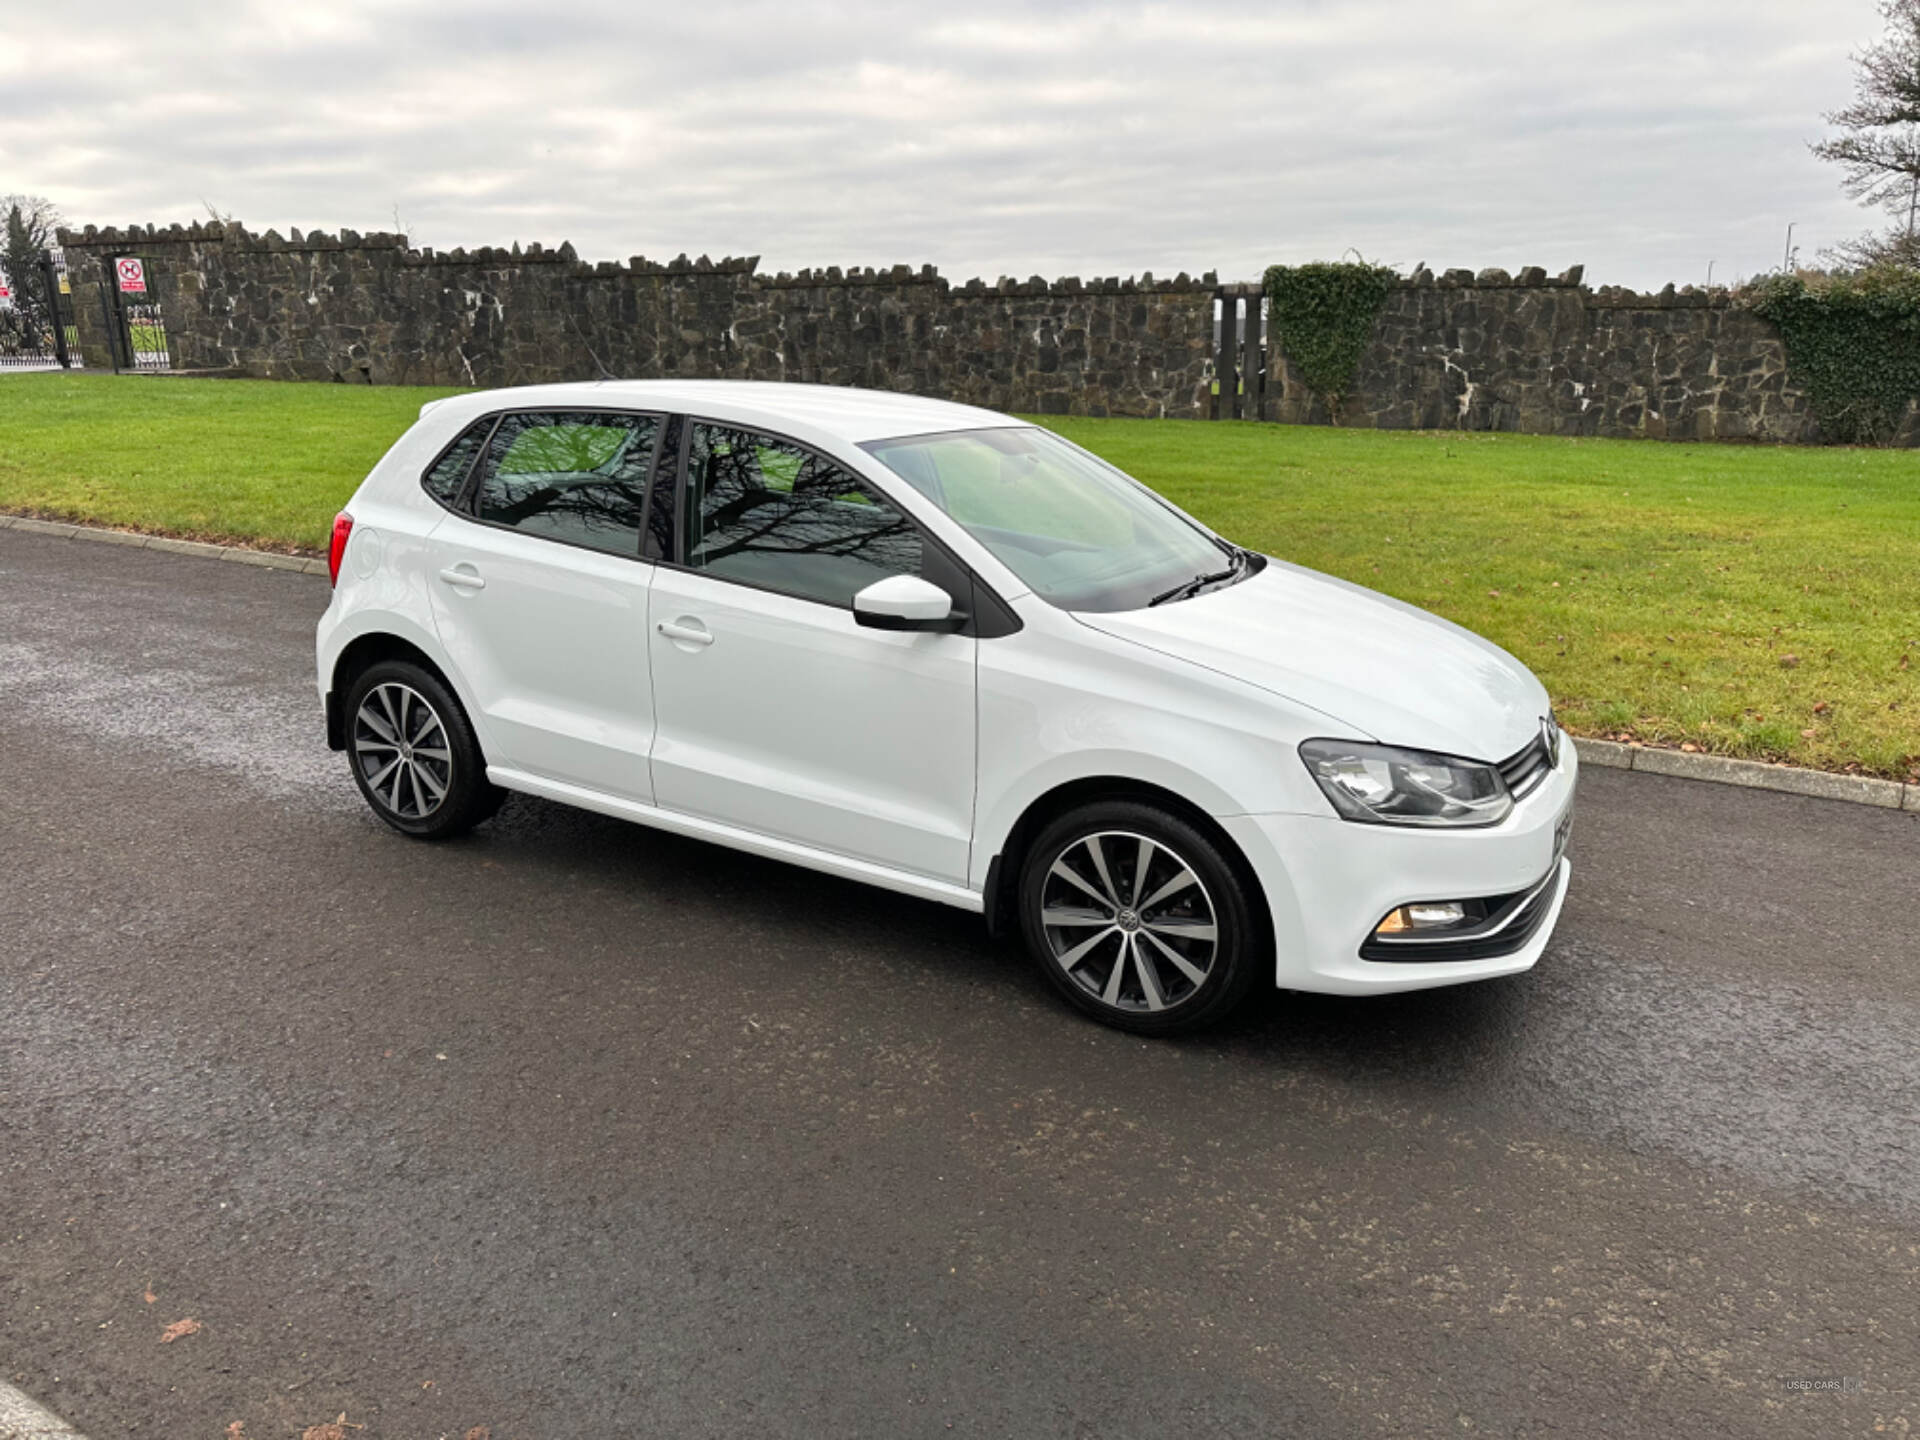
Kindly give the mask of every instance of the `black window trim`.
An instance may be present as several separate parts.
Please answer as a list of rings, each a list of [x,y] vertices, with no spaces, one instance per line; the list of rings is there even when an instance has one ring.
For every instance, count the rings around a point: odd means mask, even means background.
[[[570,405],[518,406],[487,413],[460,430],[421,473],[421,487],[437,505],[469,523],[618,559],[630,559],[647,564],[658,563],[645,555],[646,523],[658,477],[657,471],[668,424],[681,417],[667,411],[641,410],[619,405],[582,406]],[[648,457],[639,531],[633,553],[629,554],[555,536],[540,534],[479,517],[474,508],[482,469],[502,423],[511,416],[526,414],[615,415],[654,419],[659,422]],[[491,425],[469,468],[453,505],[442,501],[426,486],[427,479],[437,465],[470,432],[489,419]]]
[[[673,481],[673,498],[676,509],[672,553],[651,562],[673,570],[850,614],[851,603],[843,605],[687,565],[684,560],[688,501],[688,477],[694,425],[706,424],[788,443],[848,471],[857,481],[878,491],[915,532],[950,564],[972,594],[965,598],[948,592],[963,620],[952,632],[975,638],[998,638],[1024,628],[1017,614],[947,542],[904,507],[885,483],[820,450],[816,444],[754,423],[682,412],[673,417],[681,426],[677,471]],[[651,513],[653,492],[650,487],[647,514]],[[981,621],[986,612],[992,612],[984,628]]]
[[[640,542],[640,557],[651,564],[673,563],[673,555],[653,556],[648,554],[655,503],[663,482],[671,489],[676,510],[684,480],[689,421],[683,413],[674,412],[666,415],[660,431],[650,469],[646,497],[642,508]],[[675,473],[670,479],[660,474],[661,463],[668,452],[667,443],[670,438],[673,442]],[[677,552],[680,539],[676,517],[670,517],[672,549]]]

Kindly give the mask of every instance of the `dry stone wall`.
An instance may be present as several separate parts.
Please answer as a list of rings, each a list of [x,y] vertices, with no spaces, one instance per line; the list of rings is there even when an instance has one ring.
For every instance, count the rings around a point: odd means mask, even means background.
[[[1613,288],[1585,288],[1580,268],[1550,279],[1542,269],[1453,271],[1438,276],[1423,268],[1390,293],[1348,392],[1332,407],[1310,392],[1280,352],[1271,356],[1269,416],[1285,421],[1366,427],[1489,430],[1579,436],[1805,442],[1818,439],[1807,396],[1790,373],[1785,344],[1773,324],[1731,304],[1724,291],[1666,290],[1650,295]]]
[[[175,368],[262,377],[389,384],[511,385],[602,376],[789,380],[903,390],[1017,412],[1207,419],[1214,408],[1215,297],[1251,288],[1216,286],[1214,275],[951,283],[928,266],[762,275],[754,258],[583,263],[569,246],[433,251],[391,234],[253,233],[234,223],[63,232],[86,363],[107,364],[107,330],[97,285],[118,255],[141,255],[166,319]],[[1777,328],[1714,292],[1590,290],[1578,268],[1551,279],[1542,269],[1430,272],[1422,267],[1390,293],[1349,391],[1335,407],[1307,391],[1278,345],[1269,345],[1263,417],[1299,423],[1647,438],[1812,441],[1819,434]],[[1920,417],[1910,413],[1901,443],[1920,444]]]
[[[1027,413],[1201,417],[1210,403],[1210,339],[1214,276],[951,284],[928,266],[760,275],[756,259],[586,264],[567,246],[440,252],[413,249],[395,234],[251,234],[238,225],[72,231],[64,237],[70,268],[97,277],[120,254],[142,255],[166,318],[176,367],[262,377],[395,384],[513,385],[611,375],[627,378],[706,377],[800,381],[903,390]],[[97,304],[80,306],[88,363],[107,363],[105,323]]]

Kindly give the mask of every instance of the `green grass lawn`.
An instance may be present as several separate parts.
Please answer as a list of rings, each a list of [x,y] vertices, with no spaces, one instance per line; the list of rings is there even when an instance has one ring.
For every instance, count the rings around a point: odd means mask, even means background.
[[[1053,427],[1149,483],[1240,543],[1395,594],[1491,637],[1536,670],[1574,732],[1695,746],[1706,751],[1920,779],[1920,457],[1911,453],[1567,440],[1503,435],[1350,431],[1233,423],[1049,420]],[[0,509],[283,547],[319,547],[334,511],[435,390],[58,375],[0,376]]]
[[[323,549],[332,517],[396,437],[417,418],[420,405],[451,390],[40,373],[0,376],[0,508],[198,538],[248,541],[279,549]]]

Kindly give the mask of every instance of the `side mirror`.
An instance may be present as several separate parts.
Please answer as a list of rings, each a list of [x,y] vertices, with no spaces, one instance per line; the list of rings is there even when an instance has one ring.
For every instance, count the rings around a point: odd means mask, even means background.
[[[878,581],[857,593],[852,602],[856,623],[872,628],[901,631],[937,631],[953,628],[953,601],[945,590],[918,576],[896,575]]]

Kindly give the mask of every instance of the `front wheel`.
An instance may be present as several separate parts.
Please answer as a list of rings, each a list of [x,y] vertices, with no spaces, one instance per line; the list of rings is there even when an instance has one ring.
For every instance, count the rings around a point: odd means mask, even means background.
[[[1026,946],[1051,983],[1075,1006],[1114,1027],[1162,1036],[1192,1030],[1221,1019],[1254,985],[1267,960],[1266,928],[1257,921],[1258,892],[1216,842],[1179,815],[1136,801],[1109,801],[1087,806],[1050,824],[1029,848],[1022,869],[1018,903]]]
[[[494,814],[505,794],[487,780],[481,751],[462,707],[446,685],[429,670],[407,661],[384,661],[367,668],[349,687],[347,698],[347,748],[354,780],[372,810],[391,827],[414,838],[437,840],[460,834]]]

